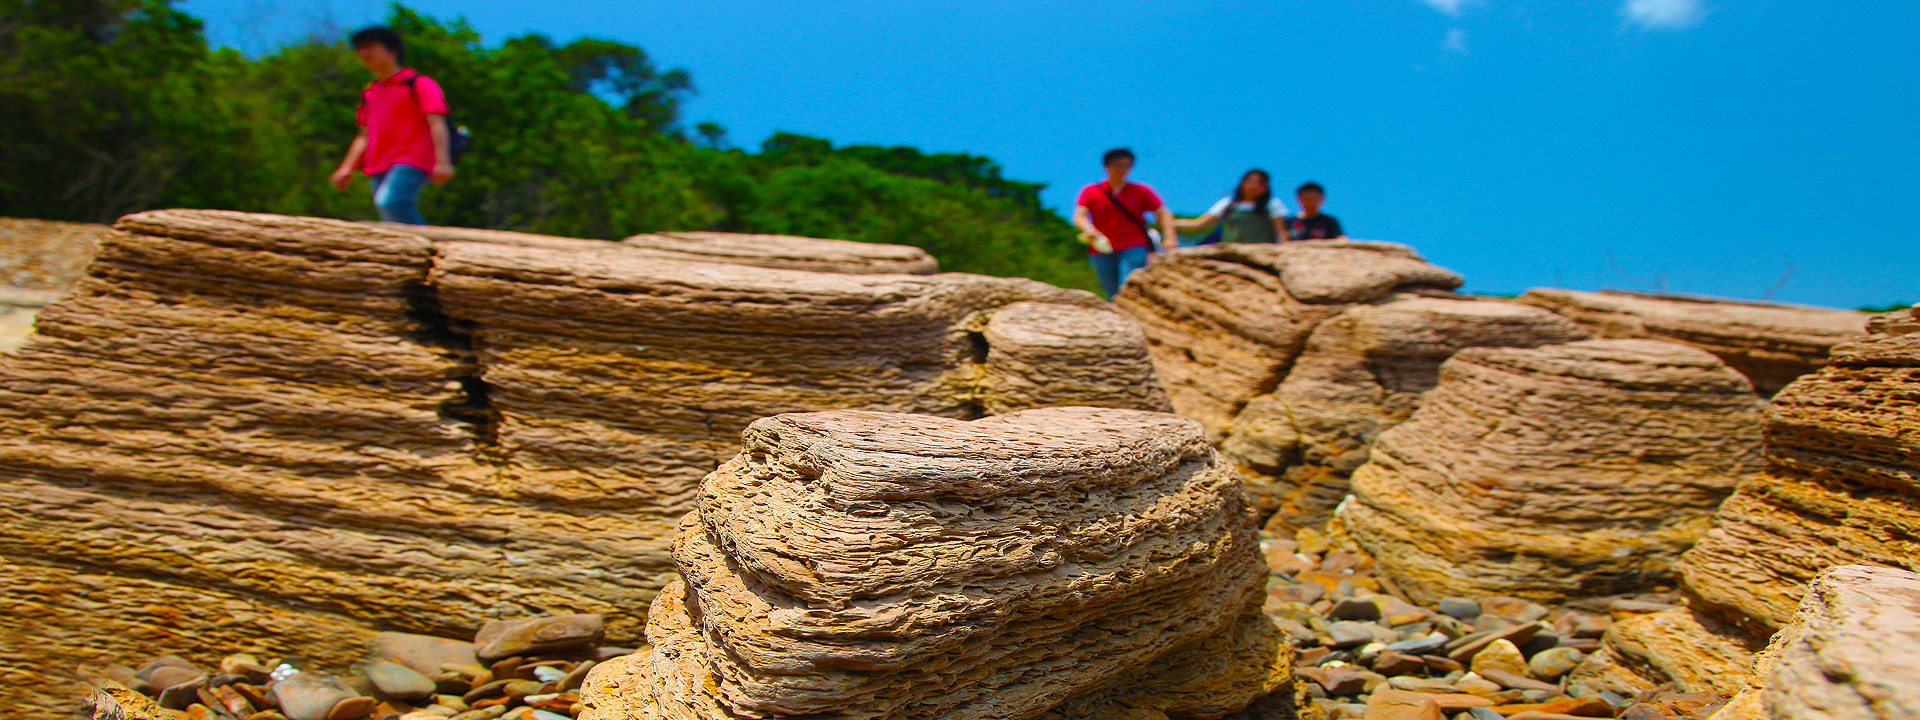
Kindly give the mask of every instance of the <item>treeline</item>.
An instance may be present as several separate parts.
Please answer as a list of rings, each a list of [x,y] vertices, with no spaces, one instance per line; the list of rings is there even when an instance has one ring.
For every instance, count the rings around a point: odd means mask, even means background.
[[[612,239],[648,231],[703,229],[806,235],[919,246],[937,256],[946,270],[1024,276],[1075,288],[1094,286],[1070,224],[1040,205],[1040,184],[1008,180],[988,157],[926,153],[908,147],[833,146],[826,140],[782,133],[766,141],[757,152],[725,148],[724,129],[709,123],[683,128],[679,107],[695,90],[687,70],[661,68],[641,48],[591,38],[562,45],[538,35],[516,36],[489,48],[465,22],[436,20],[396,4],[389,22],[408,39],[406,64],[434,77],[447,91],[455,122],[471,129],[476,140],[451,184],[423,194],[423,210],[435,223]],[[311,38],[258,58],[207,46],[201,23],[166,0],[0,0],[0,215],[94,222],[157,207],[199,207],[357,219],[374,216],[363,187],[341,194],[325,182],[353,134],[357,95],[370,79],[340,38]]]

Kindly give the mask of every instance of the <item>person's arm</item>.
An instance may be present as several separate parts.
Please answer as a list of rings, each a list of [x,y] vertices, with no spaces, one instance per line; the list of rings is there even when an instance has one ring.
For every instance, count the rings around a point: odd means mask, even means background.
[[[1177,248],[1179,243],[1176,228],[1176,219],[1171,210],[1162,204],[1154,211],[1159,225],[1160,225],[1161,245]]]
[[[1344,230],[1337,219],[1330,216],[1328,218],[1329,222],[1332,226],[1333,238],[1343,240],[1348,239]]]
[[[363,125],[351,143],[345,157],[339,167],[332,173],[331,180],[333,185],[340,190],[344,190],[351,181],[354,171],[359,165],[367,144],[367,130]]]
[[[431,181],[437,184],[443,184],[455,175],[450,147],[450,131],[447,125],[445,115],[439,114],[426,115],[436,154],[435,166],[430,174]]]
[[[1277,242],[1285,242],[1291,240],[1285,215],[1275,215],[1271,218],[1275,231],[1275,237]]]
[[[1217,215],[1210,211],[1197,217],[1188,219],[1174,218],[1174,226],[1180,230],[1187,231],[1196,231],[1208,229],[1220,219]]]
[[[1091,221],[1090,210],[1084,205],[1075,205],[1072,217],[1072,223],[1084,234],[1097,237],[1102,235]]]

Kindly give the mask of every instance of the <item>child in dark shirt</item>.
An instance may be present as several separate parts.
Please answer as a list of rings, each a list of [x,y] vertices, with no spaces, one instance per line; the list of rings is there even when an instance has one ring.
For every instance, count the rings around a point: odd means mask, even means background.
[[[1316,182],[1309,181],[1297,188],[1296,197],[1300,204],[1301,211],[1286,221],[1290,240],[1346,239],[1345,233],[1337,219],[1332,216],[1319,212],[1319,208],[1324,200],[1325,194],[1324,188]]]

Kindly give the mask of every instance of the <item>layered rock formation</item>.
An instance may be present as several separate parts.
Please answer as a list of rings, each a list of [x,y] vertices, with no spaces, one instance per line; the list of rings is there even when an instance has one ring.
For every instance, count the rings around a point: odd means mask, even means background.
[[[612,247],[642,257],[843,274],[906,274],[929,275],[938,272],[938,262],[919,247],[778,235],[713,232],[675,232],[637,235],[618,242],[570,238],[517,232],[441,226],[417,226],[394,223],[372,223],[379,227],[419,235],[435,240],[572,249],[604,250]]]
[[[1744,483],[1719,511],[1715,527],[1681,563],[1688,589],[1701,605],[1763,635],[1787,623],[1810,580],[1831,566],[1868,563],[1920,570],[1920,442],[1920,408],[1913,400],[1920,391],[1920,311],[1911,309],[1874,318],[1870,336],[1834,347],[1831,364],[1783,389],[1768,408],[1765,434],[1770,471]]]
[[[1442,365],[1439,382],[1410,420],[1382,434],[1369,462],[1353,475],[1354,496],[1337,514],[1345,531],[1379,561],[1381,569],[1410,595],[1425,602],[1444,596],[1506,595],[1539,598],[1633,590],[1670,578],[1670,564],[1706,531],[1710,515],[1741,479],[1759,470],[1759,402],[1746,380],[1703,351],[1676,344],[1641,340],[1593,340],[1531,349],[1469,348]]]
[[[800,413],[759,420],[745,432],[745,450],[702,482],[699,511],[684,521],[673,554],[684,581],[664,590],[648,618],[652,652],[608,662],[595,670],[582,694],[589,719],[782,717],[949,718],[1101,717],[1115,702],[1125,702],[1133,717],[1221,717],[1284,684],[1291,652],[1256,609],[1264,572],[1238,480],[1190,420],[1136,411],[1057,407],[968,422],[872,412]]]
[[[666,260],[592,241],[435,242],[416,235],[341,222],[208,211],[163,211],[126,217],[105,240],[87,279],[43,314],[38,334],[18,353],[0,358],[0,484],[15,500],[0,511],[0,567],[23,569],[32,582],[7,584],[0,601],[28,621],[6,627],[0,664],[10,673],[46,672],[80,659],[218,647],[342,660],[372,627],[461,635],[491,618],[562,611],[607,613],[610,638],[638,640],[641,611],[671,574],[667,544],[702,475],[738,449],[738,432],[756,417],[781,412],[857,407],[963,417],[1063,402],[1161,408],[1138,335],[1101,333],[1117,326],[1092,295],[1025,281],[965,275],[842,275]],[[1044,380],[1049,361],[1069,366],[1059,399]],[[119,627],[163,628],[177,637],[161,645],[153,632],[115,633]]]
[[[1852,565],[1831,568],[1815,578],[1791,622],[1774,638],[1756,668],[1763,684],[1763,703],[1769,717],[1787,720],[1868,720],[1920,717],[1920,575],[1901,569]]]
[[[1689,344],[1714,354],[1750,379],[1758,392],[1769,397],[1795,378],[1824,366],[1829,350],[1837,343],[1859,337],[1868,316],[1864,313],[1834,309],[1687,296],[1659,295],[1615,291],[1589,292],[1555,289],[1536,289],[1523,294],[1520,301],[1546,308],[1591,327],[1603,338],[1654,338]]]
[[[1585,339],[1591,335],[1570,321],[1538,308],[1503,302],[1401,296],[1381,304],[1354,306],[1317,327],[1276,391],[1252,399],[1236,417],[1221,449],[1246,472],[1254,503],[1263,510],[1280,509],[1275,522],[1286,527],[1315,527],[1324,523],[1347,493],[1350,474],[1365,462],[1379,433],[1407,419],[1438,380],[1440,364],[1465,347],[1530,347]]]
[[[1223,438],[1246,403],[1277,388],[1316,327],[1354,304],[1380,301],[1401,290],[1426,289],[1452,290],[1462,284],[1459,275],[1427,263],[1403,245],[1364,242],[1260,245],[1228,244],[1178,250],[1131,276],[1113,303],[1141,325],[1176,412],[1201,422],[1213,439]]]
[[[923,250],[910,246],[763,234],[703,232],[673,232],[637,235],[620,241],[622,245],[702,261],[821,272],[864,274],[932,274],[938,271],[937,261]]]

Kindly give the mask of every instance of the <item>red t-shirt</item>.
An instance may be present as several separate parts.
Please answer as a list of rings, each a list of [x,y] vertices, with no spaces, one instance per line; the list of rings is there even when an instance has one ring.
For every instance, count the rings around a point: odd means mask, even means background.
[[[1093,226],[1108,238],[1114,250],[1150,245],[1149,239],[1142,229],[1145,213],[1162,208],[1165,204],[1153,189],[1142,183],[1126,182],[1120,191],[1114,194],[1126,209],[1117,208],[1107,194],[1111,188],[1107,181],[1102,180],[1084,186],[1077,197],[1076,205],[1087,207]],[[1142,221],[1137,223],[1129,219],[1125,212]]]
[[[383,173],[395,165],[406,165],[430,173],[437,157],[426,115],[446,115],[448,110],[442,89],[435,81],[409,68],[404,68],[383,80],[373,82],[364,90],[356,121],[367,130],[367,144],[360,169],[368,175]]]

